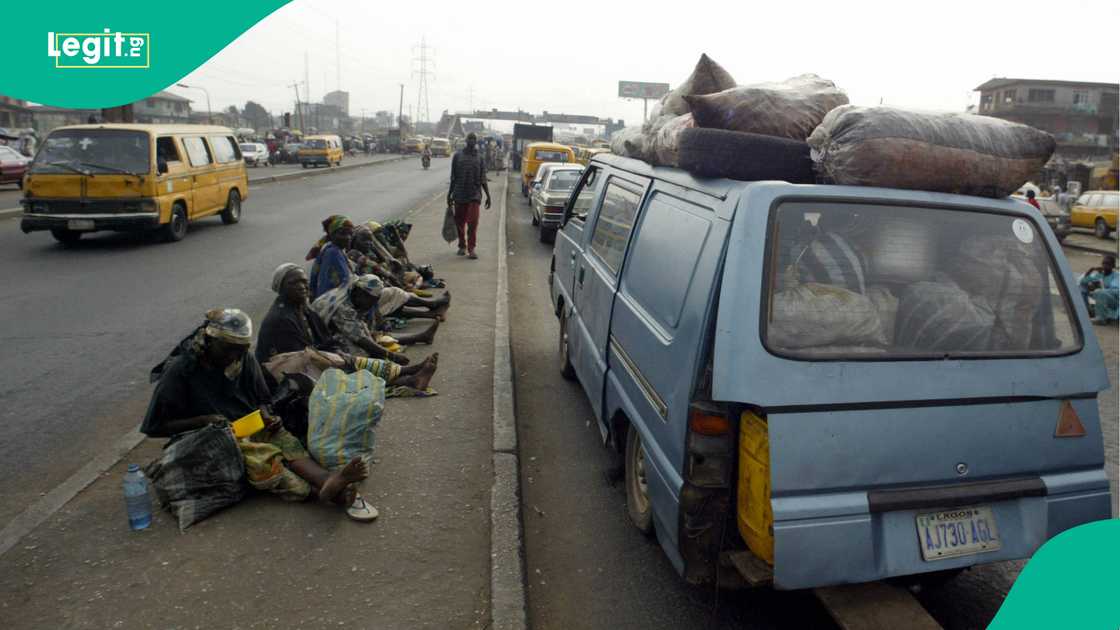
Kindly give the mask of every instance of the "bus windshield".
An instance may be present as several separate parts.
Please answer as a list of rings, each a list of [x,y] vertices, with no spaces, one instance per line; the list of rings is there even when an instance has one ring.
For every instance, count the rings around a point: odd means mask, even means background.
[[[129,130],[101,129],[71,129],[55,131],[46,139],[31,167],[32,173],[89,172],[123,172],[133,174],[141,174],[150,172],[150,139],[147,133]]]

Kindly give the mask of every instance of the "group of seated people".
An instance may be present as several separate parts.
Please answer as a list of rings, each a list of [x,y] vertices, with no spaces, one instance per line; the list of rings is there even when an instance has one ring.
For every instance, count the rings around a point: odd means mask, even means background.
[[[429,268],[412,264],[404,244],[411,226],[399,221],[383,226],[371,221],[356,227],[348,218],[335,215],[323,221],[324,234],[307,258],[314,261],[310,274],[298,263],[282,263],[273,273],[271,288],[277,295],[260,327],[255,352],[250,352],[254,325],[247,314],[235,308],[211,309],[200,326],[179,343],[151,375],[156,385],[141,431],[150,437],[172,438],[214,423],[226,425],[259,409],[265,428],[238,441],[250,486],[292,500],[317,499],[342,506],[353,520],[372,521],[378,512],[359,495],[356,485],[369,475],[368,461],[355,457],[339,470],[328,471],[308,454],[307,446],[308,424],[306,398],[322,370],[332,367],[352,373],[364,369],[385,380],[387,396],[428,396],[436,393],[429,386],[438,366],[438,352],[415,364],[402,353],[403,346],[431,342],[450,305],[450,294]],[[394,332],[416,320],[426,324],[420,332]]]

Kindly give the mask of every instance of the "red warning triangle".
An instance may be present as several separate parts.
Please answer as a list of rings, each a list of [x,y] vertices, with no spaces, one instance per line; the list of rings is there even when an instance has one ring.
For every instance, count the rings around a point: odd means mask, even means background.
[[[1061,403],[1059,411],[1059,415],[1054,437],[1080,437],[1085,436],[1086,431],[1071,403],[1068,400]]]

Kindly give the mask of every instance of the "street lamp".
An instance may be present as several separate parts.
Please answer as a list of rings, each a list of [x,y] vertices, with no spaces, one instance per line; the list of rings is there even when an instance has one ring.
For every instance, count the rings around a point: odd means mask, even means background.
[[[212,119],[212,112],[209,93],[206,89],[199,86],[191,86],[181,83],[175,84],[179,87],[189,89],[197,89],[201,90],[205,93],[207,101],[208,119],[208,124],[213,124]]]

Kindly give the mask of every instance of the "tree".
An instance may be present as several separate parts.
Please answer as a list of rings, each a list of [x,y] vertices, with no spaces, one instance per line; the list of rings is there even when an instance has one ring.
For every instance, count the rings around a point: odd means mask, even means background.
[[[242,115],[253,128],[259,130],[266,130],[272,128],[272,117],[264,107],[257,103],[250,100],[251,101],[247,101],[242,111]]]

